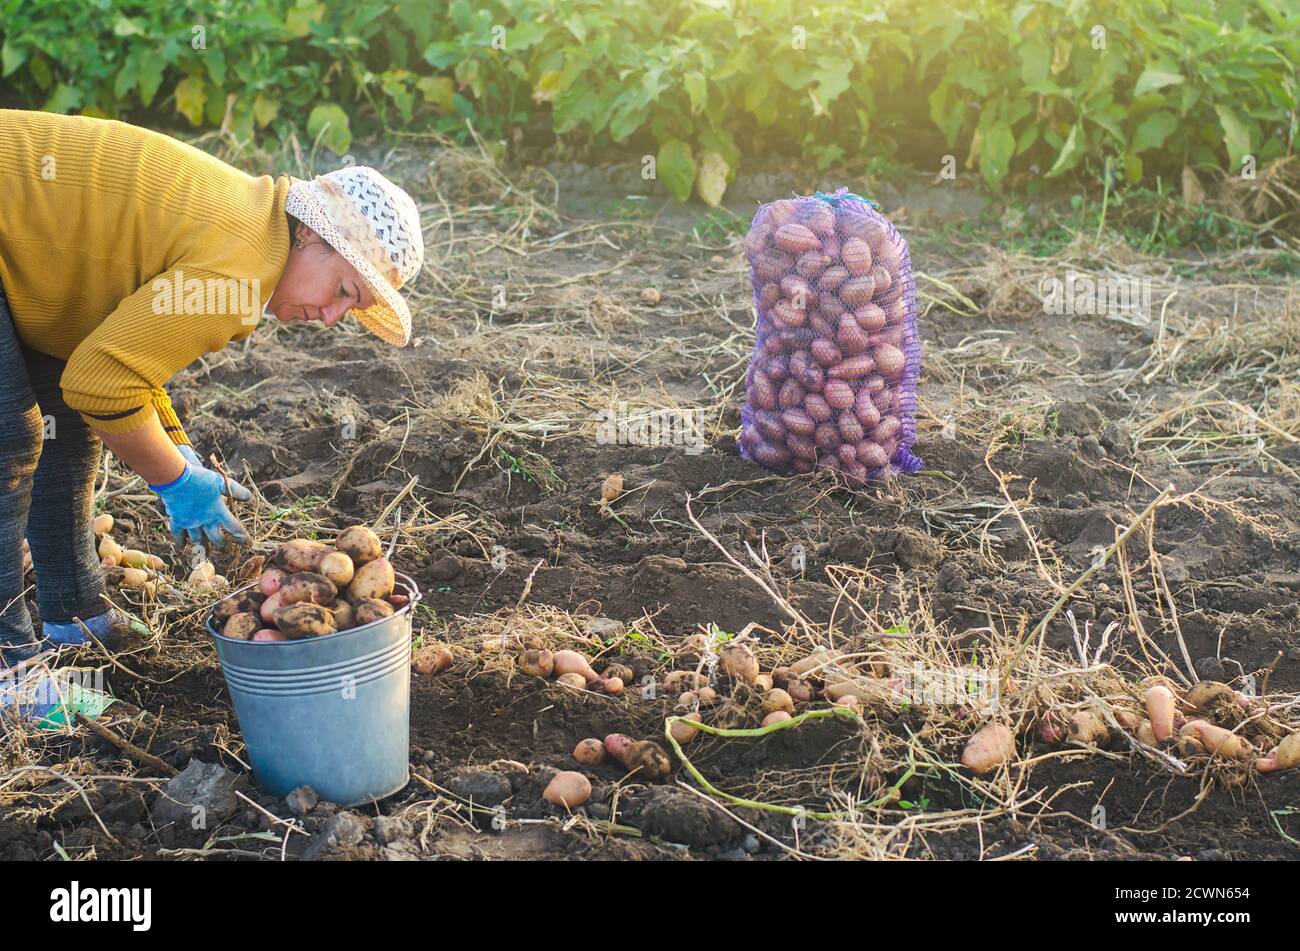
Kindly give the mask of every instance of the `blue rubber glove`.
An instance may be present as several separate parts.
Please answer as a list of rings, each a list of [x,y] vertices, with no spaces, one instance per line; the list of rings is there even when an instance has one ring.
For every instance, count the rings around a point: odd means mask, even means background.
[[[221,548],[224,541],[223,530],[240,542],[247,541],[247,535],[238,519],[231,514],[222,496],[227,491],[227,481],[223,476],[204,467],[192,447],[184,445],[176,447],[187,461],[185,470],[176,480],[161,486],[149,486],[162,500],[169,517],[172,534],[178,545],[184,545],[187,537],[196,544],[212,543]],[[251,500],[251,492],[231,479],[228,483],[230,497],[242,501]]]

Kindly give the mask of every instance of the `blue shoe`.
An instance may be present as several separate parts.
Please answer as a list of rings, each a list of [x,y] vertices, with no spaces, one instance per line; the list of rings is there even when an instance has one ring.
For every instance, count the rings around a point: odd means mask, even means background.
[[[57,646],[64,645],[78,646],[90,643],[90,639],[80,625],[75,620],[63,622],[44,621],[42,632],[46,640]],[[136,628],[141,626],[127,615],[115,608],[94,617],[82,620],[86,628],[102,643],[110,642],[114,626],[128,626]]]

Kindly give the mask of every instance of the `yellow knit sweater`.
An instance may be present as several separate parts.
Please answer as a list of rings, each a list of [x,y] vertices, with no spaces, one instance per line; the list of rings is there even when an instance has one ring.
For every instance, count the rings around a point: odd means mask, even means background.
[[[166,136],[116,121],[0,109],[0,276],[20,339],[31,348],[68,362],[61,383],[65,401],[94,428],[107,433],[131,432],[157,415],[175,443],[188,443],[161,385],[189,363],[251,333],[285,266],[290,242],[284,207],[291,178],[252,177],[197,149]]]

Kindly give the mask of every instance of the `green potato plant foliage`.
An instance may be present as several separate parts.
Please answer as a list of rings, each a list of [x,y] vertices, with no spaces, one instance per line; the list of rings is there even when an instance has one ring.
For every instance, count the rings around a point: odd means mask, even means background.
[[[637,162],[677,199],[719,204],[743,157],[776,154],[823,170],[838,162],[871,163],[900,152],[913,161],[976,170],[992,189],[1030,177],[1057,178],[1111,167],[1132,186],[1190,165],[1235,170],[1293,152],[1297,133],[1300,6],[1292,0],[964,0],[949,4],[909,0],[831,0],[815,5],[789,0],[403,0],[197,0],[184,6],[149,0],[0,0],[0,103],[140,121],[178,120],[193,127],[222,127],[241,145],[274,148],[293,132],[342,155],[358,130],[425,131],[498,142],[523,129],[615,159]]]

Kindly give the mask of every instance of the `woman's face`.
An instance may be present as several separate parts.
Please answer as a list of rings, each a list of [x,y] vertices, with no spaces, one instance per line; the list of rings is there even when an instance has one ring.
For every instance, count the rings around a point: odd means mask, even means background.
[[[302,242],[302,248],[295,243],[291,248],[285,269],[265,308],[283,322],[318,321],[330,327],[339,322],[349,309],[365,310],[375,303],[374,296],[361,279],[355,268],[308,226],[299,223],[296,238]]]

